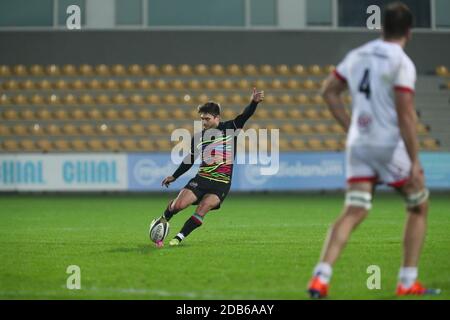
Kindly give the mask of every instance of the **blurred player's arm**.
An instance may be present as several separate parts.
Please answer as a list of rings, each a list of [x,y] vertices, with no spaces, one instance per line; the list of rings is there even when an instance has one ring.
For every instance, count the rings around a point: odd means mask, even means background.
[[[331,74],[326,80],[324,85],[322,89],[322,95],[330,111],[338,122],[344,129],[347,132],[350,125],[351,118],[344,106],[344,103],[341,96],[343,92],[347,89],[347,85],[345,80],[338,78],[335,74]]]
[[[253,115],[255,111],[258,104],[259,103],[264,100],[264,91],[256,91],[256,88],[253,88],[253,90],[250,103],[244,110],[244,111],[233,120],[234,125],[236,129],[241,129],[249,118]]]
[[[189,154],[184,158],[182,162],[177,169],[172,175],[167,177],[162,181],[161,185],[164,186],[168,187],[171,183],[177,179],[191,168],[199,154],[197,149],[194,144],[194,138],[192,138],[191,141],[191,149]]]
[[[395,90],[395,102],[400,132],[406,146],[407,151],[412,163],[412,167],[411,176],[417,177],[421,175],[421,168],[418,155],[419,149],[419,144],[417,136],[417,116],[414,101],[414,93],[409,91],[401,90]]]

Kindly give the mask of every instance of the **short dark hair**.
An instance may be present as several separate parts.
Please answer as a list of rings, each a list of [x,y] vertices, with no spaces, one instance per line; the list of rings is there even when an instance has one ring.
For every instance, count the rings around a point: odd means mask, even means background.
[[[202,105],[199,105],[198,108],[198,113],[207,113],[212,115],[215,117],[220,115],[220,113],[221,109],[219,104],[211,101],[209,101]]]
[[[413,15],[408,7],[404,3],[400,2],[394,2],[387,5],[384,10],[383,29],[384,37],[390,39],[394,39],[403,37],[407,35],[408,31],[412,28],[413,24]]]

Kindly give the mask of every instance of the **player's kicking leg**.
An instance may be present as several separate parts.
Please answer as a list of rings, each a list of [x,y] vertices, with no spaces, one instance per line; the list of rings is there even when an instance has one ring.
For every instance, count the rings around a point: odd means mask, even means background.
[[[163,214],[158,220],[164,220],[168,221],[176,214],[192,204],[197,201],[197,196],[191,190],[183,188],[175,199],[170,201],[166,209]],[[163,242],[161,241],[155,244],[158,248],[163,246]]]
[[[349,238],[351,233],[366,217],[371,207],[372,196],[373,192],[373,182],[361,182],[359,183],[353,183],[349,184],[346,194],[345,204],[342,215],[337,219],[330,229],[323,248],[319,263],[315,267],[312,278],[308,285],[308,292],[311,298],[325,298],[328,293],[328,289],[332,274],[332,267],[344,248]]]
[[[194,214],[186,221],[180,232],[168,243],[172,246],[176,246],[180,244],[192,231],[199,227],[203,224],[203,220],[205,216],[211,209],[216,208],[220,204],[220,200],[218,196],[214,194],[205,194],[198,205]]]
[[[397,296],[412,295],[439,294],[441,289],[430,289],[425,287],[417,281],[418,273],[418,265],[420,253],[423,245],[426,232],[426,228],[428,211],[428,191],[425,187],[423,179],[408,183],[396,189],[404,196],[406,203],[407,219],[404,233],[403,246],[403,259],[399,274],[399,280],[396,292]]]

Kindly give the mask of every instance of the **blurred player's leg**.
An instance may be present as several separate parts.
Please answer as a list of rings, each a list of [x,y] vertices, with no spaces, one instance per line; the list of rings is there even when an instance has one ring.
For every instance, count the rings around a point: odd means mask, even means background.
[[[170,201],[168,206],[165,211],[163,215],[164,218],[168,221],[176,214],[182,210],[189,206],[196,201],[197,201],[197,197],[196,196],[191,190],[187,189],[182,189],[178,195],[176,199]]]
[[[365,219],[371,206],[371,202],[373,190],[373,184],[368,181],[363,183],[354,183],[349,185],[347,192],[345,205],[343,214],[338,218],[330,229],[327,237],[325,241],[321,256],[320,261],[316,266],[313,273],[313,277],[308,286],[308,290],[312,298],[322,298],[327,296],[328,287],[332,274],[332,267],[340,255],[348,240],[352,231]]]
[[[428,193],[423,180],[406,184],[398,189],[405,197],[407,210],[407,219],[405,227],[403,243],[403,259],[399,274],[399,282],[397,288],[397,296],[408,295],[439,294],[440,289],[428,289],[423,286],[417,281],[418,275],[418,264],[421,251],[425,238],[427,226],[428,204]]]
[[[179,245],[183,239],[189,235],[192,231],[199,227],[203,224],[203,220],[205,216],[210,210],[214,208],[220,204],[220,200],[218,196],[214,194],[206,194],[202,199],[199,204],[197,208],[195,213],[187,220],[182,228],[178,234],[171,240],[169,244],[173,246],[175,245]]]

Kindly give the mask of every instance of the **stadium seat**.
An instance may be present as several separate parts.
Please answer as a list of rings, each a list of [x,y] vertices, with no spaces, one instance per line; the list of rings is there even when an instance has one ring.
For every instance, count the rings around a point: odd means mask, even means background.
[[[19,111],[20,117],[21,119],[28,120],[32,120],[36,119],[34,112],[32,109],[24,109]]]
[[[278,79],[273,79],[270,85],[272,90],[273,89],[276,90],[283,89],[283,83]]]
[[[19,89],[19,83],[15,80],[9,80],[2,83],[2,88],[5,90],[15,90]]]
[[[152,118],[152,114],[150,110],[146,109],[140,109],[137,113],[139,119],[144,120],[148,120]]]
[[[105,150],[105,148],[102,140],[98,139],[91,139],[87,141],[88,148],[92,151],[101,151]]]
[[[324,148],[331,151],[337,151],[342,149],[342,147],[339,140],[332,138],[328,138],[323,141]]]
[[[287,139],[280,138],[279,141],[279,150],[282,151],[290,151],[292,149],[290,143]]]
[[[314,126],[314,131],[319,134],[327,134],[329,133],[328,126],[324,123],[319,123]]]
[[[127,98],[122,94],[117,94],[113,96],[112,99],[113,104],[120,105],[126,105],[128,102]]]
[[[290,70],[288,66],[286,64],[276,65],[276,72],[278,75],[287,76],[290,74]]]
[[[418,123],[417,126],[417,130],[418,134],[419,134],[423,135],[428,134],[429,130],[428,127],[421,123]]]
[[[42,152],[47,152],[52,151],[52,144],[50,140],[46,139],[41,139],[37,141],[36,142],[35,144],[37,149]]]
[[[286,114],[284,110],[282,109],[276,109],[272,111],[272,117],[275,119],[277,119],[281,120],[286,118]]]
[[[323,144],[321,140],[316,138],[312,138],[307,141],[307,146],[312,150],[323,150],[324,148]]]
[[[127,125],[123,124],[124,123],[120,123],[112,126],[112,132],[116,135],[128,135],[130,133]]]
[[[92,66],[87,64],[84,64],[79,67],[79,73],[84,76],[92,76],[94,72]]]
[[[227,67],[227,73],[232,76],[237,76],[241,75],[242,72],[240,66],[236,64],[232,64]]]
[[[165,90],[169,88],[169,87],[168,83],[164,80],[163,79],[159,79],[157,80],[153,83],[153,84],[156,89],[161,90]]]
[[[297,132],[297,131],[295,126],[289,123],[285,124],[284,123],[281,127],[281,131],[286,134],[296,134]]]
[[[29,129],[30,134],[34,136],[44,135],[44,128],[38,123],[34,123]]]
[[[103,118],[102,113],[99,109],[93,108],[94,109],[90,109],[87,113],[88,113],[88,118],[94,120],[101,120]]]
[[[279,95],[278,99],[281,104],[288,105],[292,104],[294,101],[293,97],[291,96],[293,95],[288,94],[284,94],[280,96]]]
[[[320,66],[318,65],[311,65],[308,69],[308,71],[311,75],[316,76],[320,76],[324,73],[323,72]]]
[[[15,65],[13,69],[16,76],[26,76],[28,74],[27,69],[24,65],[20,64],[19,65]]]
[[[48,109],[44,108],[40,109],[36,112],[37,117],[42,120],[48,120],[52,119],[52,115],[50,111]]]
[[[188,76],[192,75],[192,70],[191,66],[186,64],[181,64],[183,65],[179,65],[177,69],[178,69],[178,73],[183,76]]]
[[[84,94],[82,95],[81,95],[79,99],[81,104],[86,105],[93,105],[94,103],[94,98],[89,94]]]
[[[19,94],[13,97],[13,103],[20,106],[21,105],[27,105],[28,103],[28,98],[25,96],[21,94]]]
[[[77,109],[71,110],[70,115],[73,120],[82,120],[86,118],[86,115],[84,110],[79,108],[75,108]]]
[[[108,80],[102,83],[102,87],[109,90],[117,90],[119,87],[119,85],[116,80],[110,79],[108,79]]]
[[[313,104],[318,105],[325,105],[325,102],[323,98],[320,94],[319,94],[312,96],[312,100]]]
[[[173,118],[178,120],[182,120],[186,118],[185,112],[180,108],[176,108],[175,110],[171,112],[171,114]]]
[[[8,109],[4,111],[3,112],[2,117],[7,120],[17,120],[19,117],[18,112],[16,110],[12,109]]]
[[[87,146],[86,141],[79,139],[75,139],[71,141],[70,142],[71,148],[75,151],[85,151],[87,150]]]
[[[124,90],[133,90],[135,87],[134,82],[129,79],[125,79],[121,81],[120,82],[120,88]]]
[[[70,83],[70,87],[73,89],[78,90],[82,90],[86,88],[87,86],[82,80],[78,79]]]
[[[148,125],[147,124],[146,130],[151,134],[160,134],[162,133],[162,129],[160,125],[156,123],[152,123]]]
[[[161,70],[164,75],[168,75],[171,76],[176,74],[176,68],[171,64],[164,64],[166,65],[162,65]]]
[[[107,139],[104,143],[106,149],[113,152],[116,152],[120,150],[120,142],[116,139]]]
[[[312,108],[307,108],[309,109],[305,110],[304,114],[308,119],[317,120],[321,118],[319,113],[316,109]]]
[[[110,71],[108,66],[104,64],[100,64],[96,66],[95,67],[95,71],[96,75],[101,76],[108,76],[110,75]]]
[[[157,119],[161,119],[164,120],[169,118],[170,116],[167,110],[165,109],[159,109],[155,111],[155,115]]]
[[[202,88],[202,86],[200,82],[198,80],[194,79],[193,80],[189,80],[188,83],[188,88],[192,90],[198,90]]]
[[[300,151],[306,150],[307,148],[306,144],[304,140],[300,138],[296,138],[291,141],[292,148],[295,150]]]
[[[225,75],[225,70],[223,66],[219,64],[215,64],[211,66],[211,73],[216,76],[221,76]]]
[[[150,76],[154,76],[159,75],[159,69],[156,65],[152,64],[146,64],[144,68],[145,73]]]
[[[204,81],[202,86],[207,89],[210,90],[215,90],[219,87],[218,86],[217,82],[213,79],[209,79],[205,81]]]
[[[136,141],[133,139],[126,139],[121,141],[121,146],[127,151],[136,151],[138,149]]]
[[[7,77],[11,75],[11,70],[9,66],[5,65],[0,65],[0,76],[3,77]]]
[[[436,67],[436,75],[443,77],[450,75],[448,68],[445,66],[441,65],[441,66]]]
[[[0,105],[7,105],[11,103],[11,101],[10,99],[6,94],[2,94],[0,97]]]
[[[323,72],[327,75],[331,74],[336,68],[334,65],[327,65],[323,68]]]
[[[40,81],[37,83],[38,88],[42,90],[51,90],[52,88],[52,84],[49,80],[45,79]]]
[[[12,133],[15,135],[28,135],[28,130],[26,126],[22,124],[17,124],[12,127]]]
[[[230,90],[234,89],[234,85],[233,81],[229,79],[226,79],[221,82],[220,87],[225,90]]]
[[[18,141],[9,139],[4,141],[3,142],[2,146],[4,150],[9,151],[18,151],[20,149],[19,146]]]
[[[24,140],[20,140],[19,145],[22,151],[30,152],[31,151],[35,151],[36,149],[36,147],[34,141],[30,139],[22,139]]]
[[[335,134],[343,134],[345,133],[344,129],[341,125],[337,123],[334,123],[330,125],[329,130],[331,132]]]
[[[60,71],[59,66],[55,65],[56,64],[51,64],[46,67],[46,74],[49,76],[53,77],[58,76],[60,75]]]
[[[221,94],[217,94],[219,95],[215,95],[212,99],[212,101],[213,101],[221,105],[225,103],[226,103],[226,96],[225,96]]]
[[[77,135],[79,132],[77,126],[76,126],[72,124],[64,124],[62,130],[65,135]]]
[[[55,94],[52,94],[47,97],[47,103],[50,105],[60,105],[61,103],[60,97],[59,96]]]
[[[171,144],[169,140],[163,139],[157,139],[155,142],[155,149],[161,151],[169,151],[171,148]]]
[[[317,89],[317,87],[316,83],[312,80],[310,79],[305,80],[302,84],[302,87],[307,90],[313,90]]]
[[[258,74],[258,70],[256,66],[252,64],[247,64],[249,65],[244,65],[243,70],[245,74],[250,76],[254,76]]]
[[[299,109],[295,108],[296,109],[289,109],[287,112],[288,118],[291,119],[301,119],[303,118],[303,114],[302,113]]]
[[[311,102],[308,96],[304,94],[299,94],[294,97],[295,102],[299,104],[300,105],[309,105]]]
[[[53,118],[57,120],[65,120],[69,119],[69,115],[67,111],[63,109],[59,109],[55,111],[54,110],[54,114]]]
[[[145,139],[139,139],[137,142],[138,148],[143,151],[151,151],[155,150],[155,147],[153,141],[147,138],[143,138]]]
[[[188,111],[189,119],[198,120],[199,120],[199,114],[197,110],[198,109],[190,109],[190,111]]]
[[[79,126],[79,130],[82,135],[95,135],[96,131],[94,126],[90,124],[83,124]]]
[[[130,128],[131,133],[135,135],[145,135],[146,133],[145,127],[141,124],[137,123],[135,123],[131,125]]]
[[[67,95],[63,97],[63,102],[65,105],[69,105],[71,106],[76,105],[78,101],[76,96],[72,94],[67,94]]]
[[[127,74],[127,69],[121,64],[116,64],[111,67],[111,72],[116,76],[123,76]],[[140,75],[140,66],[136,65],[131,65],[128,69],[130,73],[131,74],[136,75]]]
[[[301,87],[301,83],[298,80],[294,79],[290,79],[286,82],[286,86],[288,89],[295,90],[299,89]]]
[[[169,123],[164,126],[164,131],[169,134],[170,134],[175,130],[177,129],[177,126],[173,123]]]
[[[305,123],[300,123],[302,124],[298,125],[297,130],[299,132],[302,134],[312,134],[313,132],[313,131],[310,124]]]
[[[439,148],[439,142],[436,140],[432,138],[426,138],[420,142],[420,145],[423,149],[432,151],[433,150],[438,150]]]
[[[321,118],[330,120],[335,118],[334,117],[329,109],[321,109],[319,113],[320,113]]]
[[[244,100],[243,96],[239,94],[234,94],[230,96],[229,97],[229,103],[236,105],[241,105],[245,103]]]
[[[210,100],[208,95],[207,95],[203,93],[203,94],[198,95],[195,100],[197,103],[202,104],[203,104],[209,101]]]
[[[161,103],[161,101],[159,100],[161,100],[159,96],[154,94],[151,94],[146,97],[146,102],[150,104],[156,105]]]
[[[5,136],[10,135],[11,132],[9,127],[5,125],[1,125],[0,123],[0,136]]]
[[[88,82],[88,88],[92,90],[98,90],[102,89],[102,83],[97,79],[93,79]]]
[[[25,90],[34,90],[36,87],[35,82],[31,81],[33,80],[28,79],[20,83],[20,87]]]
[[[69,76],[76,76],[77,74],[77,70],[75,66],[71,64],[67,64],[63,66],[62,70],[64,75]]]
[[[164,103],[171,105],[174,105],[178,103],[178,99],[175,95],[171,94],[167,94],[169,95],[165,95],[163,98]]]
[[[246,79],[240,79],[238,82],[237,80],[236,87],[242,90],[246,90],[244,91],[250,90],[251,86],[251,83]]]
[[[207,66],[203,64],[199,64],[194,67],[195,71],[196,74],[201,76],[205,76],[209,74],[209,71]]]
[[[152,88],[152,84],[149,80],[145,79],[140,79],[136,84],[136,88],[139,89],[144,90],[148,90]]]
[[[139,94],[133,94],[129,97],[129,101],[131,104],[140,105],[141,105],[145,103],[145,100],[143,96]]]
[[[71,148],[70,144],[68,140],[60,139],[56,140],[53,143],[54,146],[57,151],[69,151]]]
[[[274,71],[272,66],[267,64],[265,64],[260,66],[259,70],[261,74],[266,76],[270,76],[274,75]]]
[[[307,72],[304,66],[299,64],[292,66],[291,70],[292,74],[299,76],[306,76],[307,74]]]
[[[224,119],[229,120],[233,119],[237,116],[237,112],[230,108],[225,108],[227,109],[223,110],[223,115]],[[196,117],[194,118],[198,118],[198,114],[196,111]]]
[[[45,132],[49,135],[52,136],[56,136],[61,134],[61,127],[58,127],[60,126],[54,124],[50,124],[45,128]]]
[[[182,80],[178,79],[175,79],[169,82],[169,87],[176,90],[184,90],[184,82]]]
[[[266,94],[265,97],[264,102],[268,105],[272,105],[277,103],[277,101],[276,96],[270,94]]]
[[[58,90],[67,90],[69,86],[67,82],[65,80],[61,79],[60,79],[55,82],[54,83],[54,88]]]
[[[112,130],[111,127],[104,123],[96,126],[96,130],[95,131],[102,135],[110,135],[112,134]]]
[[[104,115],[105,119],[110,120],[116,120],[120,118],[119,116],[119,112],[115,109],[113,108],[107,109],[109,110],[104,111]]]

